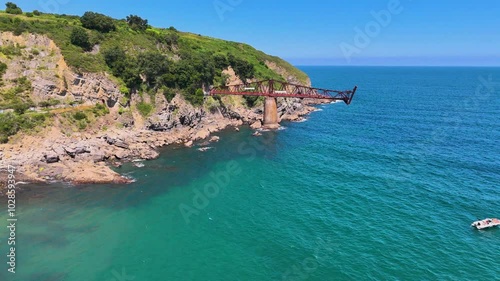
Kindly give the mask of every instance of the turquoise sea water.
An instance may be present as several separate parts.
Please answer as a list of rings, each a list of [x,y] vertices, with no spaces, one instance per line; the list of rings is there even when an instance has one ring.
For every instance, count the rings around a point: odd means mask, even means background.
[[[348,89],[357,84],[360,89],[349,107],[339,103],[319,106],[303,123],[283,123],[287,129],[266,133],[260,138],[252,137],[250,129],[229,130],[219,133],[221,141],[205,152],[187,148],[173,147],[163,149],[161,159],[148,162],[141,169],[128,164],[120,170],[138,180],[128,186],[29,186],[30,191],[18,197],[17,252],[18,263],[15,276],[7,272],[7,230],[0,226],[0,280],[42,281],[67,280],[139,281],[148,280],[500,280],[500,228],[477,232],[468,225],[477,218],[500,217],[500,120],[500,68],[303,67],[317,87]],[[1,211],[0,222],[6,225],[7,214]]]

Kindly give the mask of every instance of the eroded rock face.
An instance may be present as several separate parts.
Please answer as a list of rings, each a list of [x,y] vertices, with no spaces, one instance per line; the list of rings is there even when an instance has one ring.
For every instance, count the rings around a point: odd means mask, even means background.
[[[175,97],[172,101],[153,117],[149,118],[146,125],[147,129],[155,131],[166,131],[170,130],[174,128],[185,127],[189,127],[193,128],[202,121],[203,117],[207,114],[203,108],[196,108],[186,102],[179,97]]]
[[[84,102],[99,103],[106,104],[110,108],[115,107],[123,96],[116,85],[104,74],[86,73],[82,75],[78,75],[73,73],[67,73],[72,77],[72,82],[67,89],[68,94],[72,95],[76,100],[80,100]]]
[[[21,55],[17,55],[4,58],[0,58],[0,60],[8,65],[6,73],[3,77],[6,82],[7,87],[11,86],[8,81],[22,77],[26,77],[31,81],[32,89],[33,90],[31,96],[34,102],[44,101],[50,99],[57,99],[63,102],[79,101],[92,104],[101,103],[107,104],[111,108],[115,106],[123,95],[115,83],[112,82],[106,74],[90,73],[78,74],[74,72],[68,67],[60,50],[51,39],[44,35],[34,34],[23,34],[19,36],[15,36],[12,32],[0,32],[0,46],[4,46],[16,44],[21,47]]]

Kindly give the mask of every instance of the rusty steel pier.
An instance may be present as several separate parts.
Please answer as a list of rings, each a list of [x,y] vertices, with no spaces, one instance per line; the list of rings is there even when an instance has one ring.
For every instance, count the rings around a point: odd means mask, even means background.
[[[280,97],[289,98],[300,98],[319,99],[335,101],[342,101],[348,105],[351,103],[357,88],[357,86],[350,90],[341,91],[316,88],[274,80],[264,80],[262,81],[252,82],[243,84],[218,87],[215,87],[210,90],[209,95],[230,95],[253,96],[262,96],[266,97],[264,108],[264,127],[272,129],[279,127],[279,120],[277,110],[277,105],[276,98]]]

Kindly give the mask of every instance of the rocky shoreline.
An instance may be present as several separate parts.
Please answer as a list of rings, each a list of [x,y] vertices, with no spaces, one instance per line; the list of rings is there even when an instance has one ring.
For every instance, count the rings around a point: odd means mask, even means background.
[[[158,148],[174,144],[192,146],[194,142],[203,140],[218,141],[217,137],[210,138],[211,134],[229,127],[238,127],[244,125],[250,125],[252,129],[259,129],[261,125],[261,115],[259,110],[237,109],[239,110],[214,113],[203,112],[202,116],[187,126],[182,125],[163,130],[141,129],[128,128],[107,130],[103,132],[88,132],[76,133],[68,137],[60,132],[56,127],[52,127],[41,136],[21,135],[8,144],[0,145],[0,182],[6,182],[8,164],[16,168],[16,182],[42,183],[59,182],[68,182],[74,184],[103,184],[107,183],[122,184],[132,183],[133,179],[125,177],[112,170],[111,166],[134,160],[150,160],[159,157]],[[310,105],[311,102],[297,102],[290,106],[281,106],[281,120],[301,121],[304,116],[316,109]],[[0,194],[6,191],[0,189]]]
[[[35,102],[57,101],[57,105],[50,108],[34,108],[34,112],[44,112],[50,115],[50,123],[37,131],[19,133],[10,137],[8,144],[0,144],[0,195],[5,192],[9,165],[16,169],[15,176],[17,182],[41,183],[66,182],[76,184],[131,183],[132,179],[127,178],[114,171],[111,167],[127,161],[155,159],[159,157],[158,148],[173,144],[192,146],[195,141],[208,140],[211,134],[229,127],[248,125],[253,129],[259,129],[262,125],[263,105],[249,109],[243,97],[205,97],[205,104],[200,107],[194,107],[178,93],[169,101],[161,91],[151,94],[134,91],[126,98],[115,80],[108,73],[77,73],[67,65],[61,51],[51,39],[44,35],[26,33],[18,36],[10,32],[1,32],[0,37],[0,45],[23,46],[19,55],[4,60],[9,67],[3,77],[7,88],[16,86],[16,79],[23,77],[31,82],[30,98]],[[310,105],[329,101],[290,99],[278,98],[278,114],[281,120],[301,120],[303,116],[314,110]],[[299,83],[296,78],[278,65],[266,61],[268,67],[290,82]],[[86,121],[83,125],[75,116],[76,112],[88,111],[98,106],[106,109],[106,113],[97,115],[81,113]],[[229,67],[222,72],[227,76],[228,84],[242,84],[233,69]],[[140,104],[153,107],[147,114],[138,110]]]

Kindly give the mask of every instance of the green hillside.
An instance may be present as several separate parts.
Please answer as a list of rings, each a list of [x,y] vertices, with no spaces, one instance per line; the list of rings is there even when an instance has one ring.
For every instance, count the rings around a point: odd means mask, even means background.
[[[185,32],[178,31],[174,27],[164,28],[151,27],[146,20],[133,15],[121,20],[114,19],[98,13],[88,12],[81,16],[45,14],[38,11],[24,12],[15,3],[7,2],[5,11],[0,11],[0,32],[11,32],[17,36],[23,35],[26,39],[31,34],[45,35],[53,41],[60,50],[65,63],[77,74],[90,73],[108,73],[113,83],[118,85],[122,96],[120,104],[120,118],[130,117],[135,110],[145,117],[150,117],[155,109],[155,96],[162,93],[169,103],[176,94],[181,94],[186,101],[197,107],[204,105],[209,107],[220,102],[210,98],[204,98],[204,91],[211,85],[225,85],[230,77],[222,72],[231,67],[240,80],[259,79],[269,79],[282,80],[292,77],[294,82],[306,84],[308,79],[307,75],[280,58],[268,55],[246,44],[227,41]],[[0,47],[0,143],[7,142],[9,136],[15,135],[19,131],[31,131],[53,120],[54,107],[73,107],[77,101],[54,97],[43,100],[33,98],[32,93],[35,86],[23,72],[22,67],[31,64],[38,56],[41,51],[11,42],[5,42]],[[82,114],[59,114],[59,118],[66,118],[79,130],[83,130],[94,121],[109,113],[106,108],[100,108],[98,103],[95,108],[84,108]],[[38,65],[35,69],[39,75],[52,76],[63,82],[63,89],[69,88],[67,78],[52,67],[48,70],[46,65]],[[243,106],[251,107],[257,104],[257,97],[244,97]],[[141,102],[130,105],[135,93]],[[7,71],[11,72],[10,78],[3,79]],[[12,79],[12,72],[16,72],[16,78]],[[48,57],[55,57],[52,52]],[[73,113],[78,109],[70,109]],[[38,78],[32,75],[31,79]]]
[[[100,14],[86,13],[83,17],[66,15],[44,14],[36,12],[18,14],[0,13],[0,30],[13,32],[19,34],[26,32],[44,34],[50,37],[61,49],[67,63],[73,68],[82,72],[110,72],[122,80],[129,88],[138,86],[138,74],[149,72],[157,80],[161,76],[165,76],[159,81],[148,81],[149,87],[154,84],[183,89],[191,87],[197,88],[203,83],[216,84],[221,82],[220,71],[231,64],[240,78],[275,79],[284,79],[266,66],[266,62],[274,63],[285,70],[289,74],[294,76],[302,83],[306,83],[308,76],[280,58],[268,55],[246,44],[227,41],[179,31],[174,28],[156,28],[145,24],[141,26],[131,22],[136,19],[144,20],[134,16],[130,21],[112,19]],[[115,65],[113,59],[122,60],[124,54],[127,63],[120,62],[121,66]],[[165,58],[152,64],[144,60]],[[100,52],[90,52],[95,45],[99,46]],[[101,27],[101,22],[106,22],[109,26]],[[185,75],[192,76],[187,82]]]

